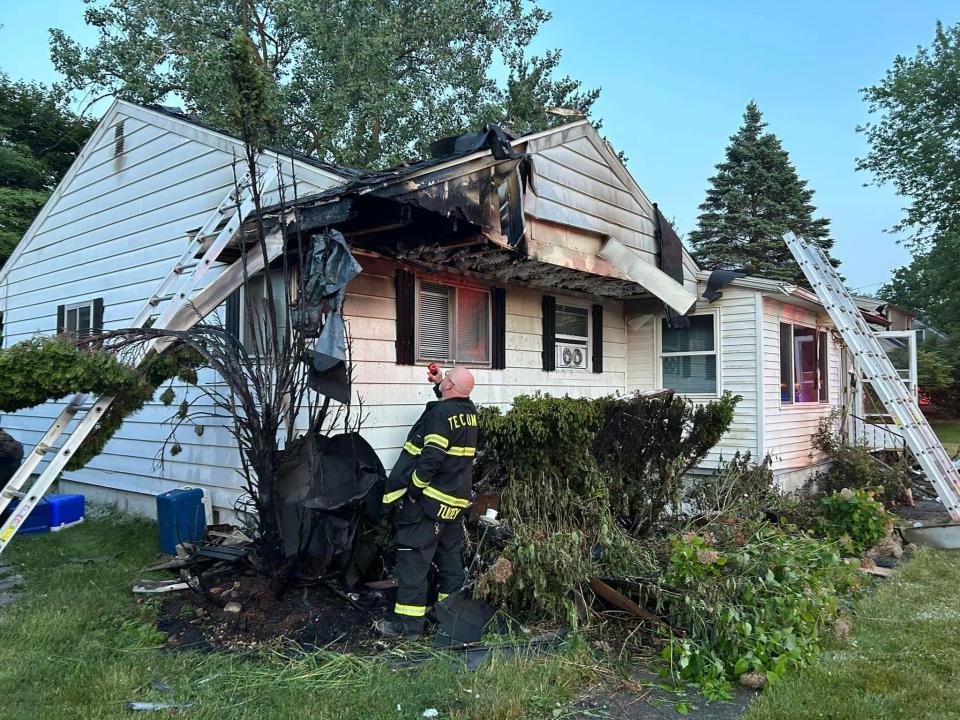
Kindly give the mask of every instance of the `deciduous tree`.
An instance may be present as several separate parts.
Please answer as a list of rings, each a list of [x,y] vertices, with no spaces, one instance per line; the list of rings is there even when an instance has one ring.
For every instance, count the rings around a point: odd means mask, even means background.
[[[553,78],[560,58],[557,50],[533,57],[528,48],[550,14],[532,3],[515,0],[374,0],[111,0],[88,3],[86,22],[100,31],[99,41],[92,47],[83,47],[60,30],[52,30],[52,59],[72,87],[98,96],[116,96],[146,103],[179,102],[211,124],[235,132],[240,131],[227,108],[229,96],[221,77],[234,28],[241,27],[253,44],[256,59],[272,87],[275,104],[271,142],[315,154],[336,164],[372,167],[387,165],[425,154],[430,141],[484,122],[504,122],[524,131],[541,128],[556,120],[544,113],[544,105],[559,105],[587,115],[599,91],[586,91],[570,77]],[[494,72],[500,62],[508,68],[508,82],[498,84]]]
[[[0,73],[0,267],[5,261],[72,162],[92,131],[93,123],[71,112],[65,93],[38,84],[12,81],[6,74]]]
[[[891,183],[908,203],[905,216],[893,229],[912,231],[910,241],[914,249],[923,250],[943,236],[951,242],[960,235],[960,24],[947,28],[937,22],[933,43],[928,47],[919,47],[913,57],[897,56],[881,82],[861,91],[876,119],[858,129],[865,134],[870,146],[870,152],[858,162],[858,168],[872,173],[877,184]]]

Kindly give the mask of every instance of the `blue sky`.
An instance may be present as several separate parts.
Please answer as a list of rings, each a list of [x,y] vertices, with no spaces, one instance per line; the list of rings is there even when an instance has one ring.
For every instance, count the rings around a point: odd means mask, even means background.
[[[654,2],[543,0],[542,4],[555,15],[539,37],[538,46],[563,49],[562,71],[604,90],[595,108],[610,141],[629,155],[629,167],[645,191],[686,234],[694,227],[706,184],[749,100],[757,101],[771,128],[782,140],[800,174],[816,192],[814,199],[820,213],[831,219],[836,253],[850,285],[871,293],[889,276],[891,269],[908,261],[909,255],[886,230],[900,218],[903,203],[890,188],[863,187],[870,177],[855,171],[855,159],[866,152],[865,141],[854,129],[868,117],[858,88],[878,82],[897,54],[913,54],[917,45],[930,43],[937,18],[949,25],[960,21],[960,4],[954,0],[847,0],[795,2],[700,1],[676,3]],[[0,31],[0,68],[13,77],[51,82],[57,78],[49,59],[47,27],[60,27],[76,38],[90,42],[97,36],[82,23],[82,0],[35,0],[5,4]]]

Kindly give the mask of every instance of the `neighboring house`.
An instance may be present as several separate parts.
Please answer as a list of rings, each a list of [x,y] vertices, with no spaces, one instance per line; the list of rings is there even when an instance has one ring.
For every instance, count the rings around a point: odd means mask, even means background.
[[[853,296],[854,303],[863,311],[868,322],[886,330],[895,331],[905,331],[914,329],[916,318],[915,313],[903,307],[878,298],[863,296]]]
[[[475,371],[477,403],[507,408],[517,394],[538,392],[590,397],[667,387],[702,402],[728,391],[742,396],[732,428],[699,469],[706,473],[737,450],[772,456],[774,469],[783,484],[794,487],[824,460],[811,446],[810,435],[841,399],[841,354],[825,312],[811,292],[771,280],[743,277],[728,282],[711,303],[703,297],[711,275],[699,269],[661,214],[589,123],[583,121],[516,139],[505,148],[492,130],[480,143],[428,161],[376,174],[334,168],[306,157],[282,155],[288,199],[295,176],[303,235],[334,227],[343,232],[364,271],[349,285],[344,312],[353,342],[354,392],[368,415],[362,431],[389,469],[408,429],[432,395],[423,368],[429,362],[469,364]],[[113,105],[0,274],[0,309],[4,314],[4,347],[40,333],[120,328],[129,322],[182,251],[188,234],[200,227],[231,188],[242,144],[177,112],[118,101]],[[238,457],[224,417],[206,424],[203,434],[177,437],[184,450],[157,471],[154,462],[167,435],[171,408],[153,403],[127,421],[102,454],[81,471],[64,475],[89,495],[151,514],[156,493],[184,485],[205,487],[216,511],[230,511],[239,492]],[[50,403],[2,418],[2,426],[28,447],[35,443],[57,413]],[[197,391],[176,384],[177,404]],[[268,281],[284,284],[282,271],[272,270]],[[241,336],[249,319],[233,319]],[[686,323],[676,320],[695,301]]]

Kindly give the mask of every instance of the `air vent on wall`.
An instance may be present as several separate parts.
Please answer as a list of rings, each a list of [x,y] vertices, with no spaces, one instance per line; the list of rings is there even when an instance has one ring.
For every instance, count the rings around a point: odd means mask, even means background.
[[[114,141],[114,157],[117,158],[123,154],[125,141],[124,126],[124,120],[120,120],[115,126]]]

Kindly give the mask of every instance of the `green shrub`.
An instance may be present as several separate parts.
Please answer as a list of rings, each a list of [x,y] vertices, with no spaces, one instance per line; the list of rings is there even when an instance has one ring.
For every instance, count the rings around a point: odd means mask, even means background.
[[[851,490],[846,488],[821,499],[822,530],[827,537],[849,544],[850,548],[859,553],[871,548],[885,535],[892,517],[875,497],[876,490]]]
[[[730,684],[746,671],[764,672],[770,682],[780,679],[789,668],[809,661],[818,653],[824,630],[836,616],[840,598],[858,586],[859,573],[842,562],[835,544],[818,541],[787,526],[746,523],[724,526],[723,537],[692,532],[670,537],[670,554],[656,596],[672,627],[682,632],[669,640],[662,654],[674,675],[685,681],[698,683],[708,698],[728,697]]]
[[[501,553],[513,568],[508,580],[484,588],[492,599],[524,619],[577,621],[574,599],[592,575],[636,576],[652,569],[648,554],[636,539],[656,523],[667,504],[676,499],[685,473],[701,459],[729,425],[737,399],[729,396],[699,407],[671,394],[654,397],[605,398],[594,400],[533,395],[517,397],[511,410],[504,414],[495,409],[482,410],[479,422],[481,438],[476,471],[478,490],[502,490],[500,512],[515,535]]]
[[[726,393],[718,401],[697,405],[673,393],[658,395],[639,395],[602,399],[597,402],[602,410],[601,426],[593,444],[593,453],[604,476],[609,479],[614,512],[620,522],[633,536],[640,537],[653,530],[668,505],[678,506],[685,479],[690,470],[701,462],[731,425],[739,397]]]

